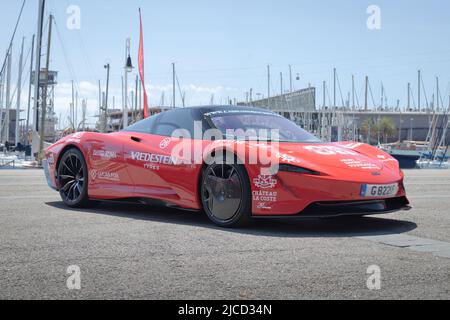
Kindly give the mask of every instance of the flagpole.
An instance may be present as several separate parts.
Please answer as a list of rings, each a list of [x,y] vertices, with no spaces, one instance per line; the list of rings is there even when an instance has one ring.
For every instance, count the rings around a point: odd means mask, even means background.
[[[140,30],[139,52],[138,60],[139,64],[139,73],[141,81],[141,83],[143,91],[144,99],[143,113],[144,119],[149,117],[149,113],[148,106],[148,98],[145,86],[145,79],[144,54],[143,33],[142,17],[141,13],[141,9],[139,8]]]

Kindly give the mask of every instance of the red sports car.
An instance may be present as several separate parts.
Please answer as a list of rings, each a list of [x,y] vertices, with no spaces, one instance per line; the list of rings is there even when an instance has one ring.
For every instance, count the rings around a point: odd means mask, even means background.
[[[223,107],[203,107],[176,109],[143,120],[120,132],[108,134],[94,133],[77,133],[63,139],[47,149],[44,167],[49,185],[59,192],[64,203],[70,207],[87,207],[93,200],[134,201],[150,204],[161,204],[184,209],[204,211],[215,224],[224,227],[240,226],[258,217],[330,217],[346,215],[360,216],[387,213],[410,209],[403,182],[404,176],[397,161],[388,154],[372,146],[356,142],[334,143],[324,143],[285,118],[263,109],[227,106]]]

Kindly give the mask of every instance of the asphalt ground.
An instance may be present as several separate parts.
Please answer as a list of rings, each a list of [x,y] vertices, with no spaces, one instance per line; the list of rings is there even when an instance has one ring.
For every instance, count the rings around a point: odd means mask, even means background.
[[[240,230],[228,230],[214,227],[203,214],[147,206],[105,203],[93,209],[81,210],[67,209],[61,202],[58,194],[48,188],[42,171],[34,170],[0,171],[0,299],[284,299],[450,299],[450,171],[427,170],[406,172],[406,185],[413,207],[412,211],[355,220],[340,219],[295,221],[273,220],[259,220],[251,227]],[[75,289],[73,280],[78,274],[79,267],[80,290]],[[380,281],[367,283],[379,271]]]

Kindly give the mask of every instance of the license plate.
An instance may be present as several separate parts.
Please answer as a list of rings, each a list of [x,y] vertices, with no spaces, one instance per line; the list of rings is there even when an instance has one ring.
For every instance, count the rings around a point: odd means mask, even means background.
[[[399,189],[399,185],[397,184],[392,184],[390,185],[363,185],[362,188],[361,196],[366,197],[381,198],[388,197],[392,197],[396,195],[398,193]]]

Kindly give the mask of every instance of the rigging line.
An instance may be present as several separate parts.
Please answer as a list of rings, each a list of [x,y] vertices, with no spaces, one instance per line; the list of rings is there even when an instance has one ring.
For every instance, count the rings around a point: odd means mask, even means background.
[[[62,39],[59,27],[55,20],[53,20],[54,22],[55,27],[58,39],[60,43],[62,50],[65,62],[72,79],[74,82],[75,89],[79,91],[79,81],[72,64],[67,53],[67,51],[63,42]]]
[[[360,109],[359,97],[357,92],[355,89],[355,95],[357,108]]]
[[[57,34],[58,39],[60,43],[62,49],[65,62],[69,72],[71,76],[71,80],[75,80],[76,83],[78,83],[78,81],[74,71],[74,69],[68,57],[67,50],[66,50],[60,33],[58,24],[57,23],[55,19],[54,22],[54,23]]]
[[[440,99],[442,109],[443,107],[444,109],[444,101],[442,96],[442,92],[439,87],[438,94],[439,95],[438,99]]]
[[[95,70],[87,53],[85,44],[83,38],[81,34],[81,30],[78,30],[78,32],[76,32],[77,35],[81,44],[82,53],[83,59],[85,63],[86,66],[91,73],[91,79],[98,79],[97,75],[94,70]]]
[[[179,80],[178,75],[176,75],[176,79],[178,88],[180,94],[181,100],[182,98],[183,107],[185,107],[185,96],[183,95]]]
[[[328,86],[326,86],[326,91],[328,98],[329,102],[328,100],[329,104],[330,107],[332,105],[331,98],[328,88]]]
[[[369,81],[369,89],[372,101],[374,108],[376,108],[376,105],[372,89]]]
[[[414,98],[414,94],[411,88],[410,89],[410,95],[412,99],[413,104],[413,108],[416,109],[416,106],[417,108],[416,102]]]
[[[255,69],[259,69],[263,66],[238,67],[223,68],[211,66],[210,68],[199,69],[195,70],[185,70],[184,73],[208,72],[219,71],[228,71],[241,70],[243,71]],[[386,59],[402,57],[419,56],[429,56],[429,54],[436,54],[434,53],[423,53],[412,54],[396,55],[388,55],[376,56],[373,58],[368,59],[367,57],[363,58],[357,58],[356,61],[358,62],[373,61],[374,59],[378,59],[382,60]],[[318,61],[317,60],[305,62],[291,64],[291,66],[295,67],[309,65],[323,65],[336,62],[336,59],[333,60],[326,59]],[[339,61],[345,61],[345,63],[351,63],[355,62],[355,58],[340,59]],[[272,68],[284,68],[284,65],[273,65]],[[384,65],[387,67],[398,65],[396,64]],[[413,63],[409,63],[407,64],[400,64],[403,65],[413,65]]]
[[[360,95],[358,96],[360,96],[362,101],[360,105],[361,110],[362,109],[364,108],[365,100],[364,102],[365,94],[365,84],[363,84],[360,90],[358,91],[360,91]]]
[[[339,90],[341,98],[342,106],[343,107],[345,107],[345,104],[342,92],[340,83],[339,78],[338,72],[337,74],[336,72],[336,76]]]
[[[383,83],[384,82],[381,82],[382,88],[384,95],[382,103],[382,108],[387,107],[388,107],[388,98],[387,91]]]
[[[22,15],[26,2],[26,0],[24,0],[20,11],[19,16],[17,20],[9,46],[7,52],[6,56],[4,60],[0,74],[2,74],[3,75],[7,60],[8,54],[10,53],[13,43],[18,27],[21,19]]]
[[[20,85],[22,92],[25,87],[25,84],[28,83],[27,79],[30,74],[30,70],[28,70],[27,75],[27,77],[22,77],[22,81]],[[9,100],[10,105],[12,105],[12,102],[15,100],[18,88],[18,86],[16,86],[10,98],[10,102]],[[26,65],[28,61],[28,59],[30,55],[31,47],[30,47],[27,54],[22,66],[22,76],[23,74],[24,68]]]
[[[18,88],[17,86],[16,86],[10,98],[10,101],[5,101],[7,106],[8,104],[12,106],[13,104],[11,103],[15,100]],[[23,90],[27,81],[28,75],[30,75],[30,71],[28,69],[28,72],[27,77],[23,77],[22,83],[20,84],[21,90]],[[22,65],[25,66],[28,60],[30,54],[31,48],[28,51],[25,61],[26,62]],[[6,117],[2,122],[2,129],[6,124]],[[1,105],[0,107],[1,109]]]
[[[423,79],[423,77],[421,77],[421,82],[424,93],[424,95],[426,103],[426,107],[429,108],[429,104],[426,90]]]

